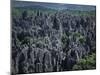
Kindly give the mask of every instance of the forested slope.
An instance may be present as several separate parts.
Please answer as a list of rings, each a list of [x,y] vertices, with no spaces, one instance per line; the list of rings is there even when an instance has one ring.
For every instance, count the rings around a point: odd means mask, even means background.
[[[15,73],[19,74],[28,73],[48,72],[65,71],[78,70],[95,69],[96,67],[96,60],[95,56],[96,50],[96,16],[94,15],[85,15],[82,13],[83,15],[78,15],[70,14],[66,12],[57,11],[55,12],[45,12],[37,10],[35,11],[28,12],[28,10],[24,10],[24,11],[17,13],[17,16],[14,12],[14,14],[12,17],[12,72]]]

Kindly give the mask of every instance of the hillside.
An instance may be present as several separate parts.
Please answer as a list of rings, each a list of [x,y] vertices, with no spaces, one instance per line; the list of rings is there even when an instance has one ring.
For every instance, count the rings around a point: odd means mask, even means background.
[[[82,70],[95,69],[96,67],[96,16],[91,14],[89,16],[88,14],[81,11],[81,14],[77,15],[75,15],[75,11],[79,11],[77,10],[76,10],[72,13],[65,12],[61,11],[54,10],[48,11],[49,10],[42,11],[41,7],[37,10],[34,9],[30,10],[30,8],[26,9],[25,9],[21,7],[17,7],[19,8],[14,7],[14,11],[11,12],[14,13],[12,17],[12,74],[20,74],[35,73],[52,72],[65,71]],[[95,11],[90,11],[88,13],[92,13]],[[15,15],[15,10],[18,13],[16,14]]]

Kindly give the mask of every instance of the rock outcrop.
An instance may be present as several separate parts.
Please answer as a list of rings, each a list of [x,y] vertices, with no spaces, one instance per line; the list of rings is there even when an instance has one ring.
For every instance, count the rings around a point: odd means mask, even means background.
[[[85,55],[86,56],[90,53],[95,51],[96,39],[96,17],[94,16],[79,16],[69,15],[66,13],[62,12],[58,12],[50,14],[45,13],[38,11],[34,14],[30,15],[26,12],[28,11],[24,11],[20,17],[18,16],[13,16],[12,21],[12,64],[13,72],[17,73],[15,74],[32,73],[53,72],[62,71],[67,71],[72,70],[72,68],[82,57],[83,59]]]

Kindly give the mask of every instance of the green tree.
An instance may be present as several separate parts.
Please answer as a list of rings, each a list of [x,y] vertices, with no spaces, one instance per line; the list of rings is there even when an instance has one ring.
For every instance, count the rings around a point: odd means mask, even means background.
[[[73,66],[73,70],[82,70],[91,69],[95,69],[96,67],[96,55],[97,54],[93,53],[91,55],[84,57],[86,58],[80,59],[80,60],[77,64]]]

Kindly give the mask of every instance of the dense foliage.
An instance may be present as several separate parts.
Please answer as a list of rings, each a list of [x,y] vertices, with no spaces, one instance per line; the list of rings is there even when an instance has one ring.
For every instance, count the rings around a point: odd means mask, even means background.
[[[96,64],[96,57],[95,53],[90,54],[92,55],[87,56],[84,58],[79,60],[79,62],[75,65],[73,66],[73,70],[85,70],[88,69],[86,70],[91,69],[95,69],[96,67],[95,68]]]
[[[70,14],[66,12],[58,11],[51,12],[45,11],[44,12],[39,10],[31,10],[31,11],[27,9],[27,10],[14,9],[12,20],[12,69],[13,71],[11,72],[20,73],[29,73],[46,72],[50,72],[54,71],[54,72],[58,71],[77,70],[95,69],[96,67],[96,60],[95,56],[96,44],[96,19],[95,15],[86,15],[85,16],[86,12],[81,14],[83,15],[78,15]],[[15,12],[16,10],[16,14]]]

